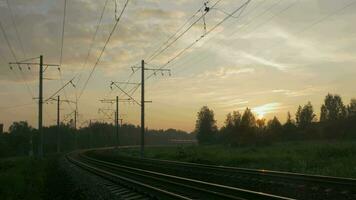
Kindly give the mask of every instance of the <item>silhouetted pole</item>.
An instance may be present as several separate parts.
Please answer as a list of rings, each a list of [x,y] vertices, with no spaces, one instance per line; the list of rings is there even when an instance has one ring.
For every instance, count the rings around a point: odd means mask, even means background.
[[[19,66],[19,67],[21,71],[20,65],[25,65],[29,66],[34,65],[39,65],[39,87],[38,106],[38,156],[43,158],[44,154],[44,143],[43,124],[43,75],[44,71],[43,67],[44,65],[47,67],[46,68],[50,66],[55,66],[59,67],[59,65],[54,64],[44,64],[43,62],[43,57],[41,54],[39,58],[40,59],[38,64],[38,62],[34,63],[30,62],[11,62],[9,63],[10,65],[15,64]],[[33,153],[33,139],[31,136],[30,141],[31,146],[30,155],[34,154]],[[34,58],[32,59],[27,59],[29,60],[33,60]]]
[[[44,154],[43,149],[43,142],[44,144],[43,137],[42,123],[43,105],[43,57],[44,56],[40,55],[40,59],[39,79],[39,99],[38,116],[38,122],[39,140],[40,138],[39,147],[39,156],[42,157],[43,157]]]
[[[115,118],[116,130],[116,148],[118,148],[119,144],[119,122],[118,124],[119,118],[119,98],[120,97],[116,96],[116,111],[115,115],[116,114]]]
[[[57,101],[57,153],[60,153],[60,97],[58,94]]]
[[[76,132],[77,128],[77,101],[76,103],[76,107],[74,113],[74,127],[75,141],[75,149],[79,148],[78,147],[78,141],[77,130]]]
[[[141,63],[141,146],[140,153],[141,157],[144,157],[144,143],[145,125],[145,112],[144,114],[145,108],[145,98],[144,94],[145,84],[145,76],[144,78],[145,71],[144,64],[144,60],[142,60]]]

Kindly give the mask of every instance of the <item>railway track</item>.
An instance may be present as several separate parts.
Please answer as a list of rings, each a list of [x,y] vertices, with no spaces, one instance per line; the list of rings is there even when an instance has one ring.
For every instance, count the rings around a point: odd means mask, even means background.
[[[107,153],[87,152],[90,157],[126,166],[179,176],[232,187],[243,188],[249,190],[266,193],[298,199],[326,199],[349,200],[356,199],[356,179],[312,175],[264,170],[254,170],[250,169],[229,167],[198,164],[173,161],[150,159],[144,159],[132,157],[109,156]]]
[[[256,200],[261,199],[286,200],[291,198],[284,197],[238,188],[209,182],[162,173],[118,164],[97,159],[90,157],[81,153],[67,155],[67,159],[74,164],[94,174],[110,181],[127,189],[126,193],[132,197],[133,200],[136,195],[138,199],[231,199],[246,200],[251,199]]]

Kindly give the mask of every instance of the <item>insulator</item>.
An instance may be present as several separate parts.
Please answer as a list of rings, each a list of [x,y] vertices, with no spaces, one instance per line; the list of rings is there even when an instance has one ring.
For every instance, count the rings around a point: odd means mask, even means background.
[[[30,69],[31,71],[31,66],[29,65],[27,65],[29,71]]]
[[[156,76],[156,72],[154,72],[155,77]]]
[[[11,66],[9,66],[10,70],[13,70],[13,67]]]
[[[18,67],[21,72],[22,70],[22,69],[19,65]]]
[[[169,70],[169,76],[171,76],[171,72]]]
[[[161,75],[164,76],[163,72],[161,72]]]

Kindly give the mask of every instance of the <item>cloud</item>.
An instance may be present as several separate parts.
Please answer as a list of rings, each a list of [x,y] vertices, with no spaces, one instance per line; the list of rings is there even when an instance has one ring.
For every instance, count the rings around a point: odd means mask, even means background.
[[[231,78],[231,76],[235,76],[241,74],[247,74],[255,72],[256,71],[252,68],[247,68],[229,67],[220,67],[219,69],[207,71],[200,75],[197,76],[200,78],[219,78],[224,79]]]
[[[265,59],[266,58],[258,57],[256,56],[251,54],[245,53],[242,55],[246,58],[266,66],[269,66],[275,68],[279,70],[284,71],[289,68],[287,65],[278,63],[274,61]]]
[[[267,114],[273,113],[277,113],[279,111],[284,109],[285,108],[281,103],[277,102],[272,102],[274,103],[269,103],[255,107],[252,108],[252,111],[256,113],[262,117]]]

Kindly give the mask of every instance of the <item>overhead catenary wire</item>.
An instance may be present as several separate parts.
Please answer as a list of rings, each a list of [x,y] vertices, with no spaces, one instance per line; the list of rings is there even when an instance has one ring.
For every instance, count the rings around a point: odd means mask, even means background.
[[[96,26],[95,31],[91,39],[91,40],[87,54],[83,63],[81,69],[78,74],[77,77],[78,77],[77,84],[80,82],[82,74],[81,73],[86,66],[92,51],[93,47],[94,47],[94,43],[100,28],[105,11],[107,6],[108,0],[105,0],[105,2],[100,14],[99,19]]]
[[[62,25],[61,34],[61,42],[60,51],[59,64],[58,73],[59,71],[60,82],[62,86],[64,85],[62,72],[61,67],[62,69],[63,56],[64,40],[65,32],[66,16],[67,4],[67,0],[64,0],[63,15]],[[63,88],[63,92],[66,99],[69,99],[67,94],[65,88]],[[67,103],[72,110],[73,108],[71,104],[67,102]]]
[[[18,29],[16,24],[15,21],[14,16],[11,5],[10,4],[9,0],[6,0],[7,6],[10,12],[10,15],[11,21],[13,25],[15,32],[16,37],[18,41],[23,54],[23,58],[27,57],[26,56],[26,51],[25,51],[23,43],[20,36],[19,35]]]
[[[191,48],[203,38],[214,30],[228,19],[233,16],[239,11],[241,11],[238,16],[238,17],[241,16],[242,13],[250,2],[252,0],[247,0],[247,1],[228,15],[206,32],[202,35],[196,40],[190,44],[185,48],[166,62],[165,64],[158,68],[158,69],[162,69],[169,65],[169,64],[184,53]],[[153,73],[148,76],[147,76],[146,80],[153,76],[155,74]]]
[[[150,62],[161,54],[165,51],[177,41],[184,35],[197,23],[202,19],[203,19],[208,12],[208,10],[207,10],[196,20],[185,29],[182,33],[178,34],[178,35],[175,39],[170,42],[163,48],[157,53],[153,56],[147,61],[145,62],[149,63]],[[209,8],[212,9],[222,0],[218,0]]]
[[[8,38],[5,30],[1,21],[0,19],[0,30],[2,31],[4,39],[5,39],[7,46],[9,49],[13,58],[17,63],[18,61],[18,60],[13,48]],[[25,79],[22,73],[20,65],[19,64],[17,65],[20,70],[21,76],[25,84],[26,88],[32,99],[34,99],[35,96],[34,95],[31,89],[25,80]]]
[[[350,1],[345,5],[317,19],[298,30],[292,34],[298,37],[308,30],[321,23],[325,21],[331,17],[339,13],[349,7],[355,5],[356,1],[352,0],[353,1]],[[279,47],[280,46],[284,44],[285,43],[273,43],[273,44],[254,53],[254,55],[259,55],[267,49],[270,50],[273,48]],[[280,12],[277,14],[279,14],[290,8],[290,6],[288,6]],[[295,2],[291,3],[293,4],[297,3]],[[273,18],[275,17],[270,17]],[[257,28],[259,28],[258,26]],[[200,60],[202,60],[201,58]],[[298,3],[298,0],[297,1]]]
[[[85,82],[83,87],[78,97],[78,99],[80,99],[85,90],[87,85],[95,70],[98,65],[105,50],[107,45],[109,42],[113,34],[118,26],[118,25],[121,20],[123,14],[126,9],[127,6],[129,2],[129,0],[126,0],[126,1],[123,8],[120,13],[120,14],[113,27],[99,55],[94,65],[91,70],[89,75]]]
[[[274,14],[265,20],[263,21],[253,28],[254,29],[249,30],[249,34],[250,33],[261,27],[266,24],[274,18],[288,10],[294,6],[299,2],[299,0],[295,0],[295,1],[291,3],[278,12]],[[239,31],[243,28],[248,27],[249,23],[250,24],[256,19],[266,14],[280,3],[281,3],[281,0],[278,0],[270,6],[265,10],[256,16],[254,16],[251,20],[244,24],[241,24],[244,26],[240,28]],[[193,60],[196,60],[198,57],[200,61],[201,60],[202,60],[208,56],[209,55],[205,55],[203,56],[197,57]],[[230,36],[239,32],[234,29],[228,35]],[[204,45],[208,42],[206,42],[202,45]],[[185,65],[188,62],[184,62]],[[208,41],[212,39],[211,37]],[[254,7],[257,8],[258,6]],[[240,16],[243,17],[244,15]],[[251,12],[250,10],[249,14]],[[197,62],[192,62],[195,63]],[[182,69],[181,71],[183,71]]]
[[[204,4],[203,6],[202,6],[189,18],[176,30],[174,34],[173,34],[158,48],[148,57],[149,58],[144,59],[149,61],[153,59],[152,57],[154,57],[157,52],[164,46],[181,31],[189,22],[197,16],[205,6]],[[207,3],[210,1],[205,2]]]

